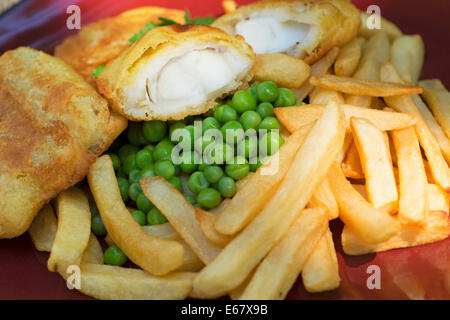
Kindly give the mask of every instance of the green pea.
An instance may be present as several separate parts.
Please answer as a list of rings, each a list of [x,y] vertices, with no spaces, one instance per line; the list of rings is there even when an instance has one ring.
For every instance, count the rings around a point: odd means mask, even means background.
[[[202,132],[204,133],[208,131],[206,130],[215,129],[220,130],[220,124],[218,120],[212,117],[207,117],[209,118],[204,119],[202,123]]]
[[[266,81],[261,83],[257,86],[257,91],[259,100],[263,102],[271,102],[276,101],[279,95],[279,91],[277,86],[274,82],[270,81]]]
[[[138,196],[138,197],[136,201],[137,208],[142,211],[145,212],[147,212],[151,210],[154,206],[151,201],[147,198],[143,192]]]
[[[143,125],[143,133],[145,138],[151,143],[155,143],[160,141],[166,136],[167,132],[167,126],[165,122],[161,121],[151,121],[149,122],[145,122]]]
[[[247,91],[239,90],[241,91],[236,92],[233,97],[232,100],[232,105],[235,110],[239,113],[241,114],[245,112],[245,111],[254,110],[256,109],[257,102],[255,96],[254,98],[253,94]]]
[[[284,107],[293,106],[296,104],[297,100],[295,95],[290,89],[284,88],[280,88],[278,97],[275,102],[275,107]]]
[[[234,155],[233,149],[227,144],[225,143],[218,143],[211,147],[211,151],[210,155],[206,155],[206,159],[208,162],[208,164],[223,164],[228,162],[232,160]],[[203,170],[198,170],[201,171]]]
[[[121,166],[121,162],[119,156],[115,154],[111,153],[113,154],[109,154],[110,157],[113,164],[113,167],[115,171],[117,171],[119,170]]]
[[[117,179],[119,188],[122,198],[124,202],[127,202],[129,198],[129,189],[130,185],[127,179],[120,177],[118,178]]]
[[[127,262],[127,258],[125,254],[122,252],[120,248],[115,245],[111,245],[105,252],[104,255],[104,260],[105,264],[115,266],[122,266]]]
[[[173,135],[174,132],[179,129],[183,129],[187,126],[184,123],[178,122],[171,125],[169,131],[169,137],[172,142],[178,142]]]
[[[254,158],[250,161],[249,167],[250,165],[250,170],[251,172],[255,172],[261,167],[263,163],[260,158]],[[267,159],[269,158],[271,157],[267,157]]]
[[[161,160],[163,161],[158,161],[155,165],[154,169],[157,176],[159,176],[163,177],[168,180],[169,179],[173,177],[175,173],[175,168],[171,161],[167,160]]]
[[[152,144],[150,144],[145,147],[143,148],[147,150],[148,150],[153,153],[155,149],[155,146]]]
[[[256,130],[260,124],[262,120],[260,114],[255,111],[245,111],[240,118],[240,122],[245,130],[254,129]]]
[[[140,123],[134,122],[130,122],[127,131],[127,136],[129,143],[133,145],[138,146],[143,142],[142,135],[142,124]]]
[[[224,123],[237,119],[237,111],[228,105],[222,105],[218,107],[217,107],[214,112],[214,116],[219,122]]]
[[[138,169],[136,162],[136,154],[130,154],[125,160],[123,164],[124,172],[129,175],[132,170],[134,169]]]
[[[236,192],[236,184],[234,180],[232,178],[228,177],[224,177],[217,183],[217,188],[221,195],[226,198],[230,198],[234,196]]]
[[[241,123],[235,120],[233,120],[224,124],[221,129],[223,137],[226,141],[228,143],[232,143],[236,144],[244,138],[244,131],[242,126]]]
[[[232,163],[226,165],[225,171],[227,175],[235,180],[239,180],[245,177],[249,172],[249,165],[246,159],[242,157],[238,156],[236,157],[235,157]]]
[[[251,87],[247,90],[253,95],[257,101],[259,100],[258,93],[258,88],[259,82],[256,82],[251,85]]]
[[[100,215],[99,211],[96,205],[90,205],[90,209],[91,217],[95,216]]]
[[[147,218],[145,213],[139,210],[135,210],[130,213],[135,220],[139,225],[143,226],[147,224]]]
[[[221,197],[220,193],[216,190],[211,188],[208,188],[201,190],[198,196],[198,202],[201,206],[205,208],[210,209],[217,207],[220,203],[221,201]]]
[[[104,225],[100,215],[96,215],[91,217],[91,228],[93,233],[98,236],[105,236],[107,233],[106,229]]]
[[[129,155],[136,154],[139,150],[140,149],[136,146],[128,144],[124,145],[119,149],[119,156],[121,163],[124,163],[126,159]]]
[[[152,177],[156,175],[154,171],[154,165],[152,164],[144,168],[140,173],[140,178],[145,178]]]
[[[140,178],[141,170],[137,169],[134,169],[130,172],[129,177],[129,181],[131,184],[134,183],[139,183]]]
[[[238,143],[237,148],[237,154],[244,157],[248,159],[250,159],[256,156],[257,156],[258,150],[258,141],[257,137],[252,138],[248,137],[246,137],[246,138]]]
[[[281,125],[277,119],[278,118],[272,117],[267,117],[265,118],[264,118],[259,126],[259,129],[262,130],[277,130],[281,129]]]
[[[203,172],[198,171],[193,173],[190,177],[188,181],[188,187],[190,191],[194,193],[198,193],[209,186],[209,184]]]
[[[147,167],[149,165],[153,163],[153,156],[152,152],[147,149],[141,149],[136,155],[136,163],[138,168],[143,169]]]
[[[171,156],[172,150],[174,146],[171,142],[164,140],[157,144],[153,153],[153,157],[155,162],[165,160],[171,160]]]
[[[199,157],[198,153],[194,151],[189,151],[191,152],[184,153],[181,155],[181,159],[182,163],[180,165],[181,170],[186,173],[191,173],[197,170],[198,166],[197,163],[199,163]]]
[[[134,201],[137,201],[137,199],[142,192],[142,190],[139,184],[138,183],[134,183],[130,185],[128,192],[129,198]]]
[[[149,225],[158,225],[163,224],[167,222],[167,220],[163,214],[161,213],[157,207],[153,207],[148,213],[147,216],[147,221]]]
[[[190,195],[184,195],[187,200],[193,205],[197,203],[197,202],[194,196]]]
[[[176,176],[179,175],[180,171],[180,165],[177,165],[172,162],[172,163],[174,166],[175,171],[174,175]]]
[[[267,102],[262,102],[264,103],[259,104],[257,108],[257,111],[258,113],[261,117],[263,119],[270,116],[274,116],[274,108],[272,104]]]
[[[199,171],[203,172],[204,170],[208,165],[204,163],[202,163],[198,165],[198,171]]]
[[[208,136],[203,136],[198,138],[195,142],[195,148],[199,153],[203,153],[208,146],[214,144],[215,140],[216,139],[212,136],[206,135]]]
[[[261,155],[266,155],[270,156],[276,153],[279,149],[284,143],[284,139],[276,132],[270,131],[263,136],[260,141],[260,145],[259,146]]]
[[[169,182],[174,186],[175,186],[176,189],[181,192],[183,191],[182,183],[180,178],[176,176],[171,177],[173,178],[168,179]]]
[[[222,169],[218,166],[207,166],[204,170],[203,172],[205,177],[209,183],[213,184],[216,183],[223,177],[224,173]]]

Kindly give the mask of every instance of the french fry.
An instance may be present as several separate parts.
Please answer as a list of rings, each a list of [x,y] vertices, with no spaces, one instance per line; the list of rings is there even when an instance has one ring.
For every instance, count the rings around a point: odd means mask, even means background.
[[[351,124],[354,140],[358,151],[366,182],[367,191],[369,199],[376,209],[384,210],[390,214],[396,213],[398,208],[398,195],[389,148],[387,147],[383,132],[378,129],[367,120],[356,118],[351,118]]]
[[[443,188],[446,192],[450,192],[450,172],[449,167],[440,151],[440,146],[425,122],[413,100],[410,96],[396,96],[384,98],[388,105],[397,111],[410,114],[416,116],[417,122],[415,129],[421,145],[425,152],[434,181]],[[388,62],[382,64],[380,75],[381,73],[382,80],[401,83],[402,81],[394,66]]]
[[[403,35],[402,31],[393,23],[383,17],[379,16],[380,18],[380,25],[381,29],[388,35],[391,40],[393,40]],[[359,35],[364,37],[369,38],[381,30],[376,28],[372,29],[369,28],[370,23],[368,23],[367,19],[379,18],[375,16],[371,17],[372,16],[365,12],[361,12],[361,26],[359,31]]]
[[[400,84],[372,80],[368,80],[345,77],[341,77],[333,75],[322,75],[320,76],[314,76],[310,78],[310,83],[315,86],[327,89],[354,95],[370,96],[375,97],[382,97],[413,94],[419,94],[423,92],[422,87],[416,87]]]
[[[440,147],[442,153],[448,164],[450,164],[450,141],[447,137],[442,129],[432,114],[419,95],[411,95],[412,98],[418,110],[432,133],[436,139]]]
[[[311,293],[321,292],[333,290],[340,286],[340,282],[339,269],[336,252],[331,232],[328,228],[319,241],[316,247],[308,258],[302,272],[302,278],[305,289]]]
[[[121,197],[114,171],[110,157],[106,155],[99,158],[91,167],[88,174],[88,179],[89,185],[99,209],[102,220],[107,230],[113,241],[125,254],[132,261],[146,271],[155,275],[164,275],[176,269],[182,265],[183,261],[183,248],[178,242],[170,240],[166,240],[156,237],[147,234],[131,215],[125,206]]]
[[[85,251],[83,252],[82,261],[85,262],[97,264],[103,264],[104,262],[104,257],[102,248],[100,244],[95,235],[91,232]]]
[[[34,245],[37,250],[46,252],[50,252],[55,238],[58,226],[57,220],[51,205],[47,204],[42,208],[38,214],[34,219],[28,231]]]
[[[311,76],[316,76],[320,75],[325,74],[335,61],[340,49],[336,47],[331,50],[323,57],[318,61],[311,66]],[[297,101],[302,101],[311,93],[314,88],[311,84],[307,81],[303,86],[297,89],[293,88],[292,90],[296,96]]]
[[[250,223],[250,222],[261,210],[275,193],[277,188],[289,169],[290,165],[295,157],[296,153],[301,146],[311,129],[311,125],[299,129],[290,136],[276,154],[267,162],[257,170],[257,171],[235,196],[231,200],[224,210],[219,213],[216,217],[215,227],[217,231],[225,235],[232,235],[237,233]],[[272,175],[264,175],[264,169],[271,167],[273,161],[279,161],[280,165],[276,173]]]
[[[319,207],[323,209],[327,212],[329,220],[337,219],[339,216],[339,210],[338,205],[333,193],[329,184],[328,179],[324,179],[322,183],[318,186],[312,197],[308,206],[312,208],[315,207]]]
[[[204,266],[204,264],[188,245],[182,239],[178,242],[183,246],[184,250],[184,258],[183,263],[180,267],[175,270],[177,272],[197,272],[201,270]]]
[[[341,165],[341,167],[346,178],[357,179],[364,179],[364,175],[358,151],[354,141],[353,141],[349,148],[345,158]]]
[[[338,203],[340,211],[340,219],[362,239],[369,243],[379,243],[385,241],[398,232],[400,226],[398,221],[385,212],[376,209],[357,192],[345,177],[339,165],[336,163],[331,166],[328,176],[329,182]]]
[[[310,95],[310,103],[313,104],[327,104],[332,100],[340,104],[344,104],[344,99],[343,95],[336,91],[332,90],[324,89],[325,88],[316,87],[312,92]]]
[[[385,32],[379,31],[372,34],[366,43],[363,50],[359,65],[356,71],[353,75],[353,78],[368,80],[379,80],[379,74],[380,66],[383,61],[389,60],[390,54],[390,42]],[[372,98],[367,96],[356,95],[346,95],[345,100],[346,103],[366,108],[370,107],[372,103]]]
[[[281,240],[268,254],[257,268],[253,276],[242,294],[239,298],[241,300],[280,300],[285,298],[294,283],[302,270],[308,258],[327,229],[328,225],[328,219],[324,210],[320,208],[308,209],[303,211]]]
[[[176,231],[170,224],[171,223],[163,223],[165,224],[142,226],[143,230],[149,235],[163,239],[167,240],[171,240],[178,241],[182,239],[178,233]],[[114,243],[109,235],[108,234],[105,238],[105,242],[109,245],[115,244]]]
[[[342,146],[345,132],[343,111],[334,103],[330,103],[307,137],[279,188],[275,194],[256,218],[226,246],[215,260],[201,271],[194,281],[194,292],[196,297],[211,298],[223,295],[238,287],[288,229],[309,201],[314,191],[325,176],[329,167],[334,160]]]
[[[222,2],[222,6],[224,10],[225,13],[230,13],[236,11],[237,7],[238,7],[237,3],[233,0],[225,0],[223,1]]]
[[[209,264],[220,252],[221,248],[209,241],[203,233],[197,220],[195,214],[195,209],[175,187],[162,177],[152,177],[139,180],[140,184],[145,195],[163,214],[174,228],[197,255],[205,264]]]
[[[98,299],[111,300],[176,300],[186,298],[191,290],[193,279],[196,274],[188,272],[178,272],[159,277],[153,276],[142,270],[125,268],[114,266],[102,265],[87,263],[82,263],[80,266],[81,283],[79,291],[87,295]]]
[[[399,177],[400,182],[399,187],[399,210],[398,215],[401,220],[407,223],[413,223],[420,224],[425,220],[427,209],[426,203],[427,195],[427,188],[428,184],[423,161],[419,144],[414,128],[405,129],[392,131],[392,136],[398,161]]]
[[[362,118],[368,120],[380,130],[383,131],[387,131],[401,129],[413,126],[418,122],[414,115],[405,114],[396,112],[392,112],[368,109],[345,104],[342,107],[344,111],[346,120],[346,127],[349,132],[350,130],[350,118],[355,117]],[[312,124],[320,118],[325,107],[325,105],[305,105],[295,107],[275,108],[274,111],[278,119],[291,133],[306,125]]]
[[[427,206],[429,211],[440,211],[444,212],[448,214],[449,212],[449,196],[438,186],[434,184],[428,184],[427,187]]]
[[[391,51],[391,61],[392,63],[398,71],[404,81],[409,84],[416,84],[420,76],[424,62],[425,52],[425,47],[422,39],[420,35],[405,35],[397,38],[393,41]]]
[[[439,79],[433,79],[431,80],[425,80],[419,82],[424,90],[423,96],[427,103],[431,109],[436,119],[441,126],[447,137],[450,138],[450,94]]]
[[[253,69],[254,75],[254,80],[259,81],[273,81],[280,87],[299,88],[307,81],[311,74],[311,67],[302,60],[280,53],[275,54],[264,54],[256,55],[255,65]]]
[[[367,193],[366,186],[361,184],[352,184],[353,188],[358,191],[363,198],[368,201],[368,197]]]
[[[239,300],[239,299],[245,290],[248,284],[251,280],[256,270],[256,269],[252,271],[248,276],[238,287],[234,289],[229,292],[229,297],[233,300]]]
[[[361,54],[361,47],[358,38],[354,38],[354,39],[350,41],[343,45],[338,55],[334,66],[335,74],[339,76],[344,76],[349,77],[355,72],[360,60]]]
[[[351,132],[347,132],[345,135],[343,147],[342,148],[336,159],[337,162],[341,163],[343,162],[348,151],[353,142],[353,140]]]
[[[254,172],[250,172],[242,179],[237,181],[236,184],[236,192],[239,192],[250,180],[255,173]]]
[[[351,229],[347,226],[344,227],[342,235],[342,244],[345,253],[349,255],[361,255],[370,253],[379,252],[400,248],[412,247],[442,240],[447,238],[450,234],[450,226],[448,216],[448,214],[440,211],[433,211],[428,213],[423,225],[419,226],[411,224],[402,224],[400,231],[385,241],[375,244],[370,244],[360,239],[353,229]]]
[[[88,200],[82,191],[76,188],[72,188],[61,193],[57,196],[56,204],[58,219],[58,226],[51,250],[47,265],[49,271],[56,272],[54,271],[65,272],[67,268],[72,265],[79,265],[89,240],[91,224],[91,219]]]
[[[214,214],[204,211],[200,209],[196,208],[196,217],[200,225],[201,230],[208,239],[208,240],[212,242],[218,246],[223,247],[227,245],[233,238],[232,236],[222,234],[217,231],[214,226],[216,216]]]

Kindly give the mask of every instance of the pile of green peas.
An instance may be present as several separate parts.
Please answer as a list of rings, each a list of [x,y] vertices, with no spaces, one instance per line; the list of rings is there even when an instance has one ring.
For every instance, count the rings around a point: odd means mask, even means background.
[[[141,123],[130,123],[123,139],[113,145],[109,152],[116,173],[119,189],[123,200],[128,206],[138,208],[130,213],[141,226],[162,224],[168,221],[144,194],[139,184],[139,179],[155,176],[160,176],[166,179],[181,192],[193,206],[208,210],[217,207],[224,198],[232,198],[236,192],[236,182],[246,177],[249,172],[254,172],[283,145],[284,141],[277,131],[282,127],[274,113],[274,108],[297,105],[296,97],[291,90],[277,87],[275,83],[268,81],[260,83],[253,83],[249,89],[237,91],[234,95],[220,101],[217,107],[200,116],[191,116],[179,121],[152,121]],[[187,154],[181,154],[182,163],[178,165],[172,161],[172,150],[183,139],[173,133],[178,129],[187,129],[191,138],[192,150]],[[127,259],[117,246],[111,246],[105,253],[105,263],[113,265],[123,265]],[[203,136],[210,129],[219,129],[225,138],[231,131],[233,147],[223,142],[218,143]],[[106,232],[97,209],[92,207],[92,231],[99,236],[105,236]],[[268,131],[255,142],[241,133],[250,129]],[[194,121],[201,121],[202,134],[200,143],[195,143],[194,130]],[[212,160],[207,163],[197,161],[208,146],[212,149]],[[268,151],[262,155],[257,152],[261,147]],[[193,146],[200,146],[200,151]],[[182,179],[188,182],[183,184]]]

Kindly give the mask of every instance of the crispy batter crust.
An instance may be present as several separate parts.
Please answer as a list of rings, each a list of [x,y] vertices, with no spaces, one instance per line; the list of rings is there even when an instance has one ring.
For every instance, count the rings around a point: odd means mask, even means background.
[[[339,46],[356,36],[360,23],[360,15],[358,10],[349,1],[343,0],[264,0],[240,7],[236,11],[224,15],[216,20],[212,25],[234,35],[235,24],[249,17],[257,11],[267,10],[273,15],[279,15],[285,17],[290,17],[290,19],[313,26],[312,32],[305,38],[306,46],[299,44],[287,53],[292,56],[303,59],[308,63],[313,63],[319,59],[335,46]]]
[[[158,17],[164,17],[180,23],[184,22],[184,11],[155,7],[142,7],[127,11],[115,17],[102,19],[96,22],[83,27],[79,33],[64,40],[60,45],[55,48],[55,55],[73,66],[77,72],[81,74],[86,80],[92,82],[91,74],[95,68],[101,65],[105,65],[118,56],[127,48],[132,44],[128,40],[136,33],[145,28],[146,24],[150,22],[159,22]]]
[[[144,119],[135,116],[132,111],[128,109],[123,97],[121,97],[121,88],[128,83],[129,79],[130,70],[143,56],[147,57],[158,50],[166,50],[166,44],[174,47],[187,41],[208,42],[216,43],[226,47],[232,47],[239,52],[253,61],[255,56],[249,45],[239,37],[234,37],[217,28],[201,25],[173,25],[171,26],[156,28],[149,32],[132,46],[124,51],[120,56],[107,65],[99,77],[95,79],[99,92],[107,98],[115,112],[119,113],[131,120],[141,121],[144,120],[155,120],[151,111],[149,109]],[[169,116],[163,119],[159,118],[156,120],[180,120],[187,116],[200,114],[215,106],[215,101],[211,100],[197,106],[187,107],[184,111],[179,113],[175,116]],[[245,88],[253,76],[250,69],[243,79],[239,79],[241,83],[241,88]]]
[[[20,48],[7,52],[0,57],[0,234],[0,238],[11,238],[19,235],[25,231],[40,208],[59,192],[75,184],[85,176],[90,165],[126,127],[127,123],[124,118],[110,113],[107,102],[67,64],[60,60],[31,48]]]

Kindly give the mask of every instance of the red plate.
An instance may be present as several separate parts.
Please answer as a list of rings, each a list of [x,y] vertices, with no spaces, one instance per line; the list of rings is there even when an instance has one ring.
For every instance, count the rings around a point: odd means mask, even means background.
[[[357,257],[350,257],[343,254],[339,239],[339,235],[342,227],[341,223],[333,223],[332,227],[338,254],[342,283],[339,289],[331,292],[313,295],[306,293],[299,280],[289,294],[288,299],[402,299],[415,298],[438,299],[450,299],[450,239],[428,245]],[[127,9],[145,5],[155,5],[183,9],[189,8],[193,16],[210,14],[217,15],[222,13],[221,0],[200,1],[190,0],[129,0],[125,1],[51,0],[27,0],[0,17],[0,53],[18,46],[30,46],[51,52],[54,46],[66,36],[75,33],[66,29],[65,22],[67,18],[66,7],[75,4],[80,5],[83,25],[103,17],[115,15]],[[377,4],[381,9],[382,15],[393,21],[407,34],[421,34],[425,42],[427,56],[422,78],[440,78],[450,88],[449,55],[450,6],[448,0],[398,0],[394,1],[382,0],[353,0],[361,10],[372,4]],[[68,290],[62,278],[57,274],[48,272],[46,266],[48,255],[35,250],[27,234],[16,239],[0,241],[0,299],[86,299],[87,297],[73,290]],[[369,290],[366,284],[368,277],[367,268],[372,265],[380,266],[381,276],[381,290]],[[240,0],[240,4],[253,2],[249,0]]]

